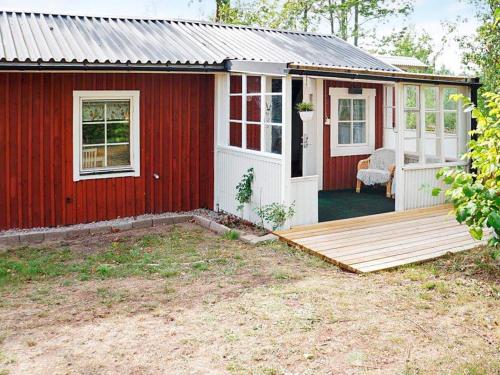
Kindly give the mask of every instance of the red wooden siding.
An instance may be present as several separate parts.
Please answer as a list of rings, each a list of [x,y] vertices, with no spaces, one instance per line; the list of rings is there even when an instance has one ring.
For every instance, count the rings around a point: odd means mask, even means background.
[[[347,189],[355,187],[356,181],[357,163],[370,155],[364,155],[333,157],[330,156],[330,126],[324,124],[323,135],[323,189],[328,190]],[[382,147],[383,141],[383,85],[379,84],[359,83],[354,84],[350,82],[324,80],[324,114],[325,118],[331,118],[329,87],[342,87],[346,88],[351,87],[376,88],[375,109],[375,147],[378,148]]]
[[[0,229],[63,225],[167,211],[189,210],[200,207],[213,207],[214,77],[209,75],[187,74],[13,73],[0,73]],[[73,182],[73,146],[72,142],[73,90],[140,90],[141,177],[111,178]],[[157,180],[152,177],[155,173],[161,177]]]

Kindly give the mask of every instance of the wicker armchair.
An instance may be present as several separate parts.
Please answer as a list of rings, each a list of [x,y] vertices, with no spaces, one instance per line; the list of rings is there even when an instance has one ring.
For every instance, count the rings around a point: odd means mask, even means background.
[[[368,185],[381,184],[386,184],[386,196],[391,199],[392,195],[392,186],[395,169],[395,157],[394,150],[386,149],[382,148],[375,151],[369,158],[358,161],[357,172],[356,192],[360,193],[362,184]]]

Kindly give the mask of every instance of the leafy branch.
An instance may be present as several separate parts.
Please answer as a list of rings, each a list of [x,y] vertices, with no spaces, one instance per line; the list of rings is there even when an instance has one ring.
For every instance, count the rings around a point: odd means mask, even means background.
[[[472,237],[478,240],[483,239],[485,226],[491,228],[493,234],[489,241],[491,245],[498,246],[500,236],[500,104],[500,94],[492,93],[483,94],[486,109],[484,112],[474,106],[470,99],[462,95],[457,94],[450,97],[456,101],[463,101],[465,111],[472,112],[472,117],[477,120],[477,129],[469,132],[472,138],[469,142],[469,151],[461,158],[471,160],[472,171],[468,172],[462,168],[443,168],[438,172],[436,177],[451,186],[445,192],[445,196],[453,205],[456,218],[458,222],[466,224]],[[435,197],[441,193],[441,188],[434,188],[432,193]]]
[[[262,222],[263,227],[265,222],[271,223],[273,231],[282,227],[288,219],[292,218],[295,214],[295,201],[289,207],[284,204],[275,202],[273,203],[259,207],[255,211],[257,215],[258,215]]]
[[[243,176],[241,181],[237,184],[236,189],[236,199],[239,204],[237,208],[239,211],[243,210],[245,204],[250,203],[252,194],[252,184],[254,180],[254,169],[250,167]]]

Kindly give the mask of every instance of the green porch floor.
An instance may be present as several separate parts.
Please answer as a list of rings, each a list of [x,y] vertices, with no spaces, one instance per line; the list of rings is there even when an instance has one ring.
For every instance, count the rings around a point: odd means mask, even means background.
[[[363,186],[361,193],[357,194],[354,189],[344,190],[324,191],[320,191],[318,198],[318,217],[320,222],[350,218],[388,212],[394,211],[395,207],[395,200],[385,197],[385,186],[375,187],[367,187]]]

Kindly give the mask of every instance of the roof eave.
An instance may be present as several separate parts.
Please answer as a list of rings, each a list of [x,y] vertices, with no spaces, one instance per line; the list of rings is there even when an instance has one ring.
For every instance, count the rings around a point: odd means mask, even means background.
[[[480,86],[479,78],[462,76],[439,75],[424,73],[417,73],[402,71],[388,71],[365,69],[343,67],[323,66],[319,66],[299,64],[289,64],[290,74],[304,74],[311,75],[313,74],[327,76],[357,79],[368,79],[398,82],[431,83],[451,84],[471,86]]]
[[[220,72],[225,71],[225,67],[223,63],[219,64],[145,64],[123,63],[80,63],[42,62],[18,62],[0,61],[0,71],[10,70],[21,71],[43,71],[47,70],[58,71],[70,71],[74,70],[81,71],[144,71],[198,72]]]

